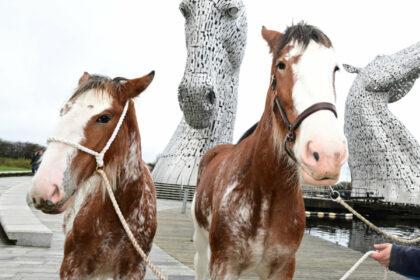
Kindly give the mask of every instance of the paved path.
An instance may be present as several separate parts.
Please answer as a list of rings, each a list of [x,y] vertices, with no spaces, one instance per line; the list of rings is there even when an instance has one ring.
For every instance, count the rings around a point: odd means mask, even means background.
[[[30,176],[24,176],[22,177],[10,177],[0,178],[0,195],[5,191],[12,187],[12,186],[19,185],[27,184],[33,178]]]
[[[27,179],[23,179],[24,183],[11,184],[12,186],[0,194],[0,224],[5,232],[9,240],[14,240],[17,245],[25,246],[46,247],[50,246],[52,235],[52,231],[41,222],[38,217],[36,217],[31,209],[27,204],[25,193],[27,193],[30,187]]]
[[[58,275],[63,253],[64,236],[61,229],[62,223],[62,215],[47,215],[38,210],[34,210],[35,215],[49,228],[53,231],[53,237],[50,249],[18,246],[11,244],[7,240],[0,226],[0,279],[59,279]],[[193,271],[172,257],[155,245],[154,244],[151,254],[152,261],[169,276],[169,280],[188,279],[193,279]],[[9,188],[18,184],[22,185],[30,183],[30,177],[9,177],[5,178],[0,178],[0,195]],[[180,207],[181,202],[158,200],[158,211],[171,209]],[[156,279],[148,270],[146,279]],[[22,195],[27,195],[23,192]]]

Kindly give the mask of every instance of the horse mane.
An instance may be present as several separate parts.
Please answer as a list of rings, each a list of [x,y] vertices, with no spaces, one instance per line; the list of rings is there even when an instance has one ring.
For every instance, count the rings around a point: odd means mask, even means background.
[[[257,127],[259,122],[256,123],[245,132],[240,138],[237,143],[238,144],[242,142],[242,141],[248,137],[255,131]]]
[[[315,26],[309,25],[304,22],[299,22],[298,24],[294,24],[288,27],[285,32],[278,44],[274,52],[275,56],[278,56],[281,50],[289,44],[289,43],[294,41],[301,45],[305,50],[310,42],[314,41],[327,47],[327,48],[331,48],[332,44],[328,36]]]
[[[69,100],[75,99],[76,98],[85,92],[86,92],[92,89],[103,90],[109,89],[109,85],[112,85],[117,88],[123,83],[120,82],[124,82],[128,80],[128,79],[122,77],[118,77],[111,79],[110,77],[96,74],[92,74],[87,81],[81,83],[75,91],[75,93],[71,96]]]

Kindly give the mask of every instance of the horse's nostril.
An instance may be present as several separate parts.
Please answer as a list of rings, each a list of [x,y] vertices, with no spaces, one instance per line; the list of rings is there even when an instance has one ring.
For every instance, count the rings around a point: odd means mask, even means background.
[[[35,206],[36,202],[36,199],[34,198],[32,198],[33,203]]]
[[[214,105],[216,97],[214,92],[213,90],[209,90],[207,93],[207,96],[206,97],[208,102],[212,105]]]
[[[319,161],[320,157],[318,152],[313,152],[313,157],[314,157],[316,161]]]
[[[53,196],[59,195],[59,189],[58,185],[54,184],[54,191],[52,195]]]

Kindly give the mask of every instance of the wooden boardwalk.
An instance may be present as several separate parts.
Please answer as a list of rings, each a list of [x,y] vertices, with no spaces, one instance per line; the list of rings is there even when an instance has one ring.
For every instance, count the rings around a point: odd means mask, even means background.
[[[338,279],[363,255],[361,253],[306,234],[297,255],[297,267],[294,279],[302,280],[329,279]],[[159,223],[157,235],[155,239],[155,243],[170,255],[182,263],[193,269],[193,257],[195,252],[192,241],[193,229],[189,211],[185,214],[180,214],[180,209],[163,210],[158,213],[158,219]],[[361,280],[376,279],[383,279],[385,270],[374,261],[368,258],[349,279],[357,279]],[[388,279],[407,279],[391,272],[388,272]],[[256,279],[256,275],[246,275],[240,279]]]
[[[169,276],[169,280],[193,280],[193,262],[194,248],[191,240],[193,232],[192,222],[188,210],[186,215],[180,213],[181,202],[158,200],[158,232],[154,243],[160,247],[154,246],[151,256],[153,262]],[[4,237],[4,233],[0,228],[0,279],[58,279],[58,272],[62,257],[64,236],[61,229],[62,223],[62,215],[47,215],[35,210],[35,215],[54,233],[50,248],[39,248],[13,245]],[[303,243],[298,254],[298,261],[295,279],[339,279],[363,254],[354,251],[311,236],[305,236]],[[375,262],[368,259],[350,279],[383,279],[383,269]],[[0,196],[13,185],[30,182],[30,177],[9,177],[0,179]],[[406,279],[392,273],[387,279]],[[146,280],[156,279],[148,270]],[[253,275],[247,276],[241,279],[256,279]],[[22,196],[26,195],[24,187],[22,189]]]

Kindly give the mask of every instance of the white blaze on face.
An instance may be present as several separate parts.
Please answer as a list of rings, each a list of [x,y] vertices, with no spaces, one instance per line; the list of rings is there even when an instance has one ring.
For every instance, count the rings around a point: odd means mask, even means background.
[[[329,48],[311,41],[304,51],[299,45],[291,50],[291,55],[301,55],[299,61],[293,65],[293,69],[295,80],[293,91],[293,99],[295,108],[299,114],[312,105],[321,102],[327,102],[335,104],[334,79],[334,69],[338,64],[333,47]]]
[[[304,110],[317,103],[324,102],[335,104],[334,71],[338,64],[334,49],[326,47],[311,40],[306,49],[296,45],[290,52],[290,56],[300,55],[300,58],[296,64],[293,64],[294,84],[292,95],[294,106],[298,114],[301,114]],[[307,153],[308,148],[311,143],[317,147],[321,147],[319,152],[323,158],[332,158],[337,157],[338,153],[342,153],[346,142],[343,130],[334,114],[328,110],[320,110],[307,117],[300,126],[300,132],[297,138],[294,148],[294,152],[300,162],[303,154]],[[337,165],[339,161],[331,162],[323,162],[322,169],[323,173],[327,172],[325,166],[330,166]],[[317,161],[309,162],[314,165]]]
[[[96,90],[89,90],[78,97],[70,103],[66,104],[67,110],[61,115],[53,134],[54,137],[64,139],[76,143],[80,143],[85,137],[84,133],[86,125],[92,117],[99,114],[105,110],[111,108],[112,104],[112,97],[106,92],[99,92]],[[48,200],[55,184],[60,190],[60,194],[63,190],[63,179],[67,181],[69,178],[64,178],[64,174],[68,168],[77,150],[73,147],[62,143],[52,142],[48,146],[44,154],[40,167],[33,180],[33,185],[30,195]],[[61,198],[62,199],[65,193],[63,193]]]

